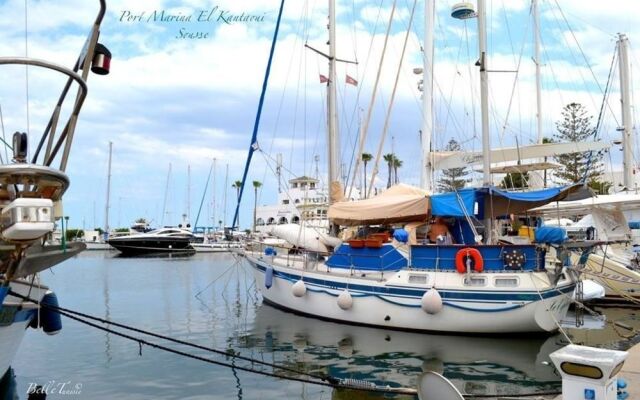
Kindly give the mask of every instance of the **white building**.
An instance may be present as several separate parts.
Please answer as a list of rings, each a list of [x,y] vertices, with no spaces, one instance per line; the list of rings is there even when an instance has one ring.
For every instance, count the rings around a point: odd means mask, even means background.
[[[256,212],[256,231],[264,233],[268,233],[273,225],[279,225],[293,223],[298,224],[303,220],[307,226],[324,228],[328,228],[328,221],[327,217],[328,205],[328,190],[319,187],[319,181],[314,178],[303,176],[289,180],[289,189],[278,194],[278,204],[258,206]],[[360,195],[358,190],[353,189],[352,200],[358,199]]]

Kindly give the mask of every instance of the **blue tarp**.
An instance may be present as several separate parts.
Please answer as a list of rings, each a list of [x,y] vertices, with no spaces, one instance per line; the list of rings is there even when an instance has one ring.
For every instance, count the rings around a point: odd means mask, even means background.
[[[379,248],[353,248],[348,245],[343,243],[329,258],[325,264],[332,268],[337,268],[381,271],[398,270],[408,265],[408,260],[391,245],[384,245]]]
[[[496,187],[468,188],[453,192],[438,194],[431,196],[431,213],[435,216],[463,217],[467,215],[479,218],[484,218],[483,213],[488,212],[496,217],[509,214],[521,212],[554,201],[560,201],[583,185],[580,184],[550,188],[540,190],[521,192],[510,192]]]
[[[567,233],[565,229],[561,227],[547,226],[540,226],[535,229],[535,241],[538,243],[561,244],[565,242],[568,238]]]
[[[475,215],[474,211],[475,203],[478,198],[478,191],[481,189],[462,189],[458,191],[432,195],[431,198],[431,211],[432,215],[439,216],[463,217],[466,215]]]

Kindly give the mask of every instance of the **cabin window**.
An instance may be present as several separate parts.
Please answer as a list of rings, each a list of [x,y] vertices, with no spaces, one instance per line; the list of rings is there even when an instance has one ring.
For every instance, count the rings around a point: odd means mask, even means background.
[[[596,380],[603,378],[603,373],[598,367],[583,364],[568,362],[562,362],[560,366],[562,371],[570,375],[592,379]]]
[[[283,202],[284,205],[289,204],[289,200],[288,199],[284,199]]]
[[[300,200],[299,199],[295,199],[294,203],[297,204],[301,203],[300,202]]]
[[[425,274],[409,274],[408,279],[408,283],[413,284],[426,284],[427,282],[427,275]]]
[[[291,222],[294,223],[299,223],[300,219],[300,217],[298,216],[293,216]]]
[[[618,374],[622,368],[624,364],[624,360],[623,362],[619,363],[612,371],[609,378],[611,378]]]
[[[287,224],[288,222],[287,218],[285,217],[281,217],[278,222],[278,224]]]
[[[487,278],[485,277],[478,277],[472,276],[464,279],[464,285],[469,286],[486,286],[487,284]]]
[[[267,224],[267,225],[271,225],[275,224],[275,219],[272,217],[268,219]]]
[[[519,283],[519,281],[517,277],[503,277],[499,278],[495,278],[494,283],[495,287],[517,287]]]
[[[262,218],[258,218],[256,222],[256,225],[261,226],[265,225],[265,223],[263,219]]]

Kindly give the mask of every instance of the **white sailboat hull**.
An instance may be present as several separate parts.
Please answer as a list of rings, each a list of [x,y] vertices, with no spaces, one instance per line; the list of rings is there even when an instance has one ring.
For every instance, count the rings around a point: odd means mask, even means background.
[[[605,289],[606,298],[611,299],[640,299],[640,272],[636,269],[630,269],[618,259],[600,254],[591,254],[588,259],[585,267],[588,277],[601,284]]]
[[[516,300],[520,296],[515,293],[506,300],[487,300],[486,296],[501,297],[498,291],[482,293],[482,291],[470,292],[468,297],[455,300],[445,300],[443,309],[437,314],[429,314],[421,309],[421,298],[428,288],[390,286],[384,281],[308,271],[278,266],[257,257],[247,255],[255,276],[257,286],[266,302],[289,311],[334,321],[404,330],[491,334],[529,332],[552,332],[558,329],[557,322],[563,319],[569,307],[574,286],[571,282],[559,285],[557,289],[543,292],[543,301],[536,291],[527,291],[528,301]],[[346,310],[339,308],[337,298],[348,286],[353,302],[352,307]],[[300,279],[304,280],[307,291],[301,298],[293,295],[293,285]],[[272,285],[268,290],[265,285],[265,271],[269,265],[274,269]],[[441,273],[455,276],[455,272]],[[486,298],[474,301],[473,297]],[[436,287],[443,292],[447,290]]]

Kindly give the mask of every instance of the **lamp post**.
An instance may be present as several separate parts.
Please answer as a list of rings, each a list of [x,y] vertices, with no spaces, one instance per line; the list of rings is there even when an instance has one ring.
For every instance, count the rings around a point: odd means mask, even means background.
[[[64,216],[62,220],[62,241],[63,253],[66,253],[66,237],[65,222],[66,224],[66,229],[68,229],[68,224],[69,216]]]

